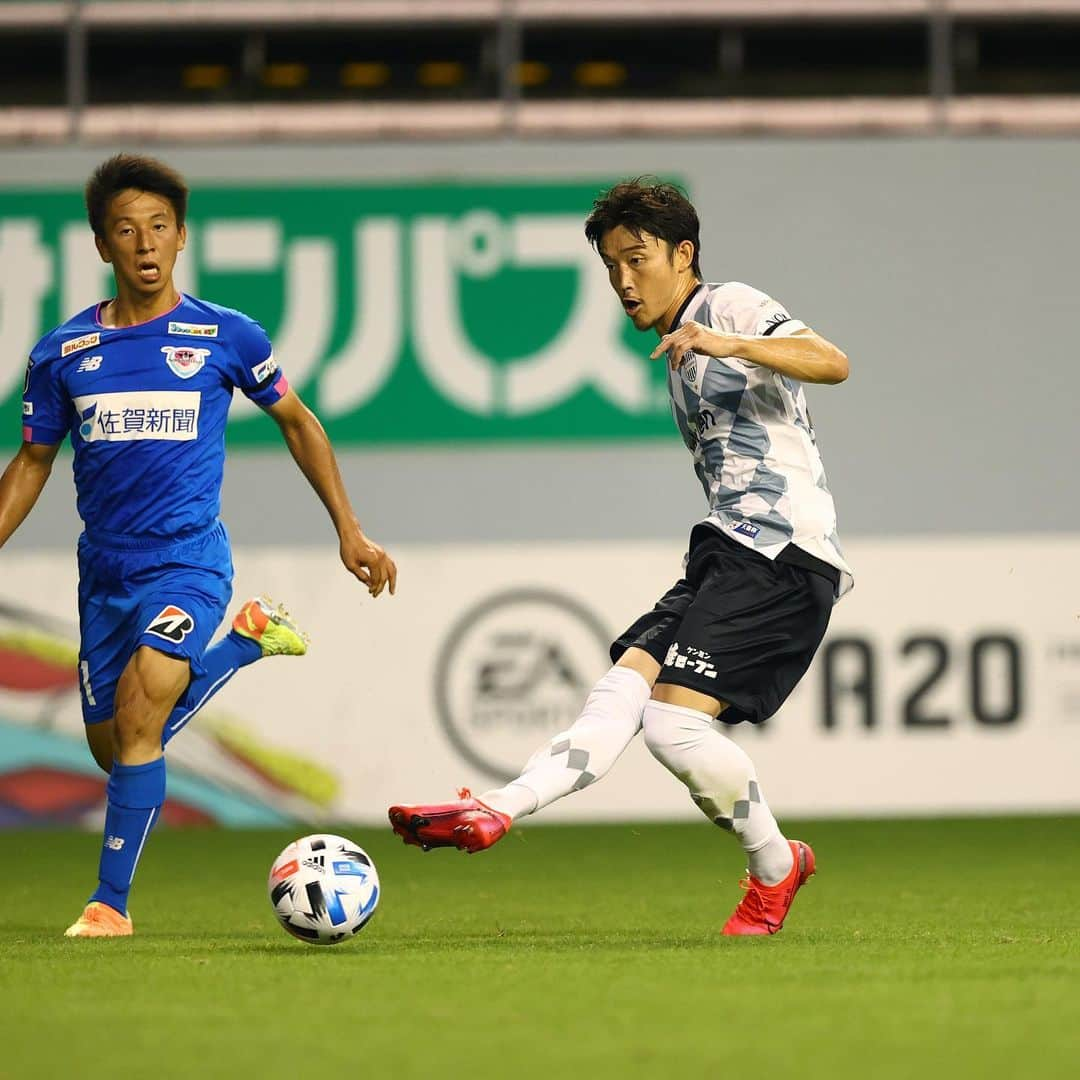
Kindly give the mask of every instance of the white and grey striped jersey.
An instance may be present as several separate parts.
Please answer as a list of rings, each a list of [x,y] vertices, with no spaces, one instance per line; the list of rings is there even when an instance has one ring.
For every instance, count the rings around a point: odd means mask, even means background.
[[[853,586],[853,574],[842,554],[836,527],[836,515],[801,382],[757,364],[736,357],[714,358],[688,352],[679,371],[669,371],[668,381],[673,414],[708,499],[710,512],[705,521],[733,539],[773,560],[791,545],[837,569],[840,576],[837,598]],[[684,305],[670,329],[692,320],[723,332],[755,336],[788,336],[806,327],[769,296],[743,283],[701,284]]]

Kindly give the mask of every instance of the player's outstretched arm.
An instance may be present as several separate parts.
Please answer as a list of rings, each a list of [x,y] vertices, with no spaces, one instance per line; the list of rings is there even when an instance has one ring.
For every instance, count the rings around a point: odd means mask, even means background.
[[[666,352],[670,352],[672,367],[678,369],[688,351],[715,357],[735,357],[756,363],[803,382],[836,384],[845,380],[849,372],[848,358],[837,346],[807,328],[785,337],[759,337],[725,333],[689,321],[661,339],[651,356],[654,360]]]
[[[387,585],[392,595],[396,588],[396,564],[383,549],[364,535],[347,496],[332,447],[321,423],[291,388],[281,399],[267,409],[279,427],[292,456],[328,511],[339,537],[341,559],[346,568],[367,586],[372,596],[378,596]]]
[[[0,548],[4,545],[33,508],[50,475],[53,462],[59,450],[59,444],[37,444],[24,442],[19,451],[8,465],[0,479]]]

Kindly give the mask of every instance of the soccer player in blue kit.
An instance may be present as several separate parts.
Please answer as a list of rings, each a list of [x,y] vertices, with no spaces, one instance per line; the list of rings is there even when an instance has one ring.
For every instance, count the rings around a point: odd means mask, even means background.
[[[274,418],[293,457],[329,513],[339,538],[342,563],[376,596],[396,584],[396,565],[383,549],[364,535],[349,502],[330,443],[319,421],[288,385],[261,325],[237,311],[180,294],[173,284],[173,266],[186,241],[187,185],[178,173],[154,159],[122,154],[103,162],[86,185],[86,206],[98,253],[114,270],[116,295],[78,314],[44,337],[30,353],[23,398],[23,444],[0,479],[0,547],[35,506],[64,437],[71,437],[78,510],[85,529],[79,540],[80,683],[87,738],[94,758],[109,775],[98,885],[80,918],[65,933],[73,937],[115,937],[133,933],[126,903],[140,854],[166,800],[165,745],[238,669],[267,655],[303,653],[307,642],[284,613],[257,599],[244,605],[221,642],[207,647],[229,604],[233,570],[228,537],[218,517],[225,451],[224,432],[233,390],[237,388]]]

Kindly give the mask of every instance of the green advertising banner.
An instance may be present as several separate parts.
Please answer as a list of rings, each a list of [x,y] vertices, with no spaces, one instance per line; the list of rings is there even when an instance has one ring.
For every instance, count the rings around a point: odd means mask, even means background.
[[[602,265],[583,236],[583,222],[595,195],[608,181],[589,182],[437,183],[367,186],[195,186],[189,216],[190,241],[176,269],[181,290],[252,314],[267,328],[289,381],[318,413],[339,446],[483,440],[642,439],[672,434],[662,365],[647,361],[656,336],[635,332],[610,289]],[[96,254],[77,188],[54,191],[0,190],[0,397],[13,444],[21,424],[18,400],[26,354],[41,333],[111,292],[111,276]],[[249,402],[237,398],[229,436],[234,444],[280,448],[280,436]]]

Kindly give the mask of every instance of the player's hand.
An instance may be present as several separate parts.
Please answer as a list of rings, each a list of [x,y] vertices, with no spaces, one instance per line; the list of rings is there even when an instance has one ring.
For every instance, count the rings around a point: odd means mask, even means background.
[[[341,537],[340,549],[341,559],[346,568],[359,580],[366,585],[371,596],[378,597],[388,584],[391,595],[395,593],[397,569],[395,563],[381,546],[366,537],[358,525]]]
[[[737,336],[724,334],[691,320],[674,331],[663,336],[649,358],[656,360],[665,353],[669,353],[671,370],[679,370],[687,352],[716,357],[725,357],[735,355],[740,341]]]

